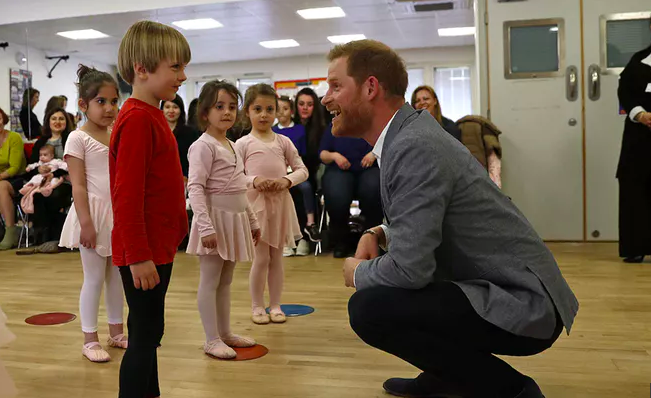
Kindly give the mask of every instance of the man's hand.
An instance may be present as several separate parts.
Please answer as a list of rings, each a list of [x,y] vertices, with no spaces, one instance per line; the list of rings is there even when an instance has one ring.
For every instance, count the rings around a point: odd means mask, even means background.
[[[366,260],[371,260],[379,256],[379,243],[378,236],[370,233],[366,233],[360,238],[354,258]]]
[[[360,263],[365,260],[354,258],[347,258],[344,263],[343,270],[344,279],[346,287],[355,287],[354,278],[355,270]]]
[[[376,159],[375,154],[374,156],[373,152],[370,152],[362,159],[361,164],[364,169],[371,167],[375,163]]]
[[[638,122],[643,124],[651,128],[651,112],[641,112],[637,115],[636,119]]]
[[[142,289],[143,291],[150,290],[160,283],[160,280],[155,264],[150,260],[130,265],[130,268],[132,275],[134,283],[134,287],[137,289]]]

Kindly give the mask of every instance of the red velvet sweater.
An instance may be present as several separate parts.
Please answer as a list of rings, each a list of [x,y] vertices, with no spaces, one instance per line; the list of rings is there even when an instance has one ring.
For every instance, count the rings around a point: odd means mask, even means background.
[[[126,101],[119,114],[111,134],[109,165],[111,196],[114,218],[114,227],[112,233],[112,247],[113,263],[118,266],[126,266],[151,259],[156,265],[168,264],[173,262],[177,248],[188,232],[188,220],[186,211],[183,178],[176,141],[161,110],[144,102],[131,98]]]

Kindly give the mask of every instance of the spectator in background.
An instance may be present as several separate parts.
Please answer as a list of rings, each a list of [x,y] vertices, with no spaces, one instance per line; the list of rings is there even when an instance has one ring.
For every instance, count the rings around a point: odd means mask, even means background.
[[[320,103],[317,95],[312,88],[307,87],[300,90],[296,96],[296,111],[293,120],[295,124],[301,124],[305,127],[306,137],[306,149],[305,153],[302,157],[304,163],[308,169],[309,175],[308,181],[313,189],[311,196],[315,197],[318,185],[317,180],[317,175],[321,164],[320,153],[320,143],[326,127],[324,116],[324,108]],[[307,229],[308,220],[306,216],[307,212],[303,198],[304,196],[298,187],[293,187],[290,191],[295,205],[302,232]],[[296,254],[301,255],[305,255],[309,254],[309,244],[310,236],[304,232],[304,237],[298,244]]]
[[[161,101],[161,109],[175,137],[177,142],[184,180],[187,182],[188,170],[189,166],[188,159],[188,152],[190,147],[200,136],[198,130],[191,126],[186,124],[186,117],[184,103],[181,97],[177,95],[173,101]]]
[[[442,115],[441,106],[437,96],[433,88],[427,85],[423,85],[416,88],[412,94],[411,103],[415,109],[426,109],[438,122],[446,131],[458,140],[461,141],[461,132],[454,121],[445,117]]]
[[[200,131],[200,127],[198,121],[197,114],[198,98],[195,98],[190,102],[188,112],[187,125],[193,128],[198,131]]]
[[[13,199],[20,188],[22,188],[24,181],[22,177],[16,177],[25,171],[26,163],[22,138],[19,134],[5,129],[5,125],[9,123],[9,118],[5,112],[0,107],[0,211],[5,223],[5,231],[3,239],[0,243],[0,250],[8,250],[14,248],[18,244],[19,232],[15,226],[15,218],[16,210]]]
[[[296,124],[292,119],[295,113],[294,103],[288,96],[281,96],[278,101],[278,111],[277,116],[279,123],[271,129],[275,132],[289,138],[297,149],[300,156],[305,158],[306,152],[306,136],[305,127],[301,124]],[[307,219],[305,227],[301,230],[307,235],[312,242],[320,242],[320,234],[315,222],[316,204],[315,190],[309,181],[305,181],[295,186],[301,191],[303,198],[303,205]],[[287,247],[284,251],[285,256],[293,255],[292,249]]]
[[[334,245],[334,258],[345,258],[354,251],[357,242],[352,240],[349,227],[350,209],[353,199],[358,198],[364,222],[364,230],[381,224],[383,217],[380,190],[380,171],[373,153],[373,147],[363,139],[357,138],[334,137],[331,132],[331,125],[329,125],[323,135],[320,148],[320,156],[323,163],[327,165],[322,182],[326,209],[330,217],[330,238]]]
[[[40,91],[34,88],[29,88],[24,91],[22,106],[19,117],[24,136],[29,140],[35,139],[41,136],[42,128],[41,124],[33,111],[34,108],[38,103],[40,99]]]
[[[61,232],[66,216],[65,210],[71,205],[72,193],[71,185],[67,181],[54,189],[50,195],[46,197],[39,193],[34,194],[34,214],[32,219],[38,239],[42,244],[34,249],[18,252],[22,254],[45,253],[56,253],[60,251],[58,244]],[[47,143],[55,148],[55,158],[63,159],[65,144],[71,130],[67,115],[63,108],[54,108],[46,115],[45,124],[42,135],[36,142],[29,160],[29,164],[38,162],[40,149]],[[43,173],[46,166],[42,166],[26,174],[26,180],[38,173]],[[53,172],[53,177],[62,178],[67,177],[68,171],[60,169]]]
[[[77,128],[77,125],[80,119],[76,118],[78,117],[69,112],[67,112],[67,113],[69,120],[72,124],[71,131]],[[64,100],[62,108],[67,110],[68,100],[67,96],[63,95],[59,96]]]
[[[65,106],[67,101],[62,97],[60,96],[52,96],[48,101],[46,105],[45,112],[46,115],[50,113],[52,109],[56,108],[60,108],[65,110]],[[67,117],[67,113],[66,111],[66,115]]]

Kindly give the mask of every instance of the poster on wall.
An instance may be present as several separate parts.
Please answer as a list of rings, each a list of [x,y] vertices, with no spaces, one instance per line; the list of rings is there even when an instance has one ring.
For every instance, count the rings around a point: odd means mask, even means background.
[[[19,117],[22,106],[22,99],[24,91],[31,86],[32,80],[32,72],[25,70],[12,68],[10,71],[10,83],[11,119],[11,130],[22,134],[23,132]]]
[[[293,99],[297,93],[302,89],[306,87],[312,88],[316,92],[318,97],[322,97],[327,90],[326,78],[313,78],[309,79],[278,81],[274,82],[274,87],[278,95],[281,96],[285,95]]]

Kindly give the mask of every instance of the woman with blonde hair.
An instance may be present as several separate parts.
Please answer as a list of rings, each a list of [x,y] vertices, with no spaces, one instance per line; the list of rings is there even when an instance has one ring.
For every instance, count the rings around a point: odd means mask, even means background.
[[[446,118],[442,115],[441,106],[437,96],[433,88],[427,85],[423,85],[416,88],[412,94],[411,103],[415,109],[427,109],[430,113],[446,131],[458,140],[461,141],[461,131],[451,119]]]

